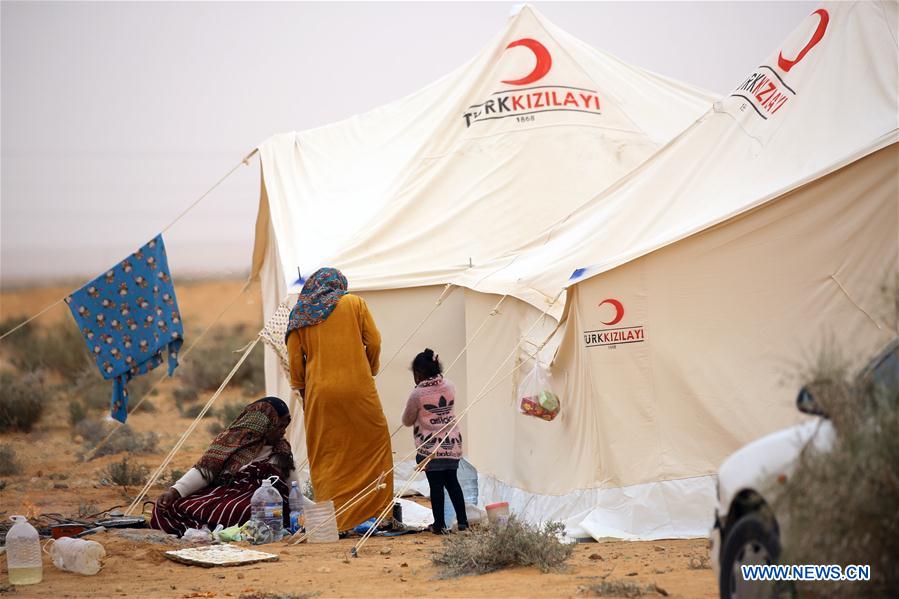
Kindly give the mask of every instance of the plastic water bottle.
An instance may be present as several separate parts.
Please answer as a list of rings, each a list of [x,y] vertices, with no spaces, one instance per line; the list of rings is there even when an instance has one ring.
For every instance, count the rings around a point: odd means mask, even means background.
[[[478,501],[478,474],[476,469],[464,458],[460,458],[457,473],[457,477],[463,492],[464,501],[466,505],[477,505]],[[448,492],[444,489],[444,522],[449,529],[458,520],[450,498]]]
[[[279,539],[283,533],[283,500],[279,492],[273,485],[273,480],[278,480],[276,476],[263,480],[261,485],[254,493],[251,499],[251,519],[259,522],[263,522],[271,528],[275,539]]]
[[[38,532],[33,526],[29,524],[26,518],[20,515],[13,515],[10,519],[14,524],[9,530],[6,537],[6,548],[9,582],[14,585],[24,585],[40,583],[42,579],[42,558]]]
[[[304,498],[299,488],[297,480],[291,483],[291,488],[289,496],[289,529],[291,533],[295,533],[303,527],[303,510]]]
[[[106,554],[104,547],[100,543],[93,541],[66,537],[62,537],[54,541],[51,547],[50,554],[54,565],[61,570],[69,571],[84,575],[93,575],[98,573],[101,567],[101,560]]]

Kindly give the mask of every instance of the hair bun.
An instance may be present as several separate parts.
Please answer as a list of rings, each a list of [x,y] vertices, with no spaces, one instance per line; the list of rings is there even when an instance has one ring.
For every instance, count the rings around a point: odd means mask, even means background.
[[[434,352],[431,348],[426,348],[423,353],[424,353],[427,358],[433,360],[434,358]]]

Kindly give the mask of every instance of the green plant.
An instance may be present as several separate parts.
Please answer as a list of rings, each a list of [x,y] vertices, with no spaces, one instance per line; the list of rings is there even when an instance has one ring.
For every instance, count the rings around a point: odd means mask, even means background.
[[[0,432],[15,430],[28,432],[41,417],[45,403],[52,401],[52,396],[45,386],[43,375],[39,370],[22,376],[16,376],[7,372],[0,373]]]
[[[13,447],[7,444],[0,444],[0,476],[6,476],[20,474],[22,470],[21,464]]]
[[[475,529],[465,533],[450,536],[444,540],[441,551],[432,556],[432,561],[440,570],[440,577],[445,578],[485,573],[517,566],[534,566],[545,572],[560,569],[573,553],[575,548],[574,544],[562,543],[558,537],[565,529],[561,522],[550,522],[541,527],[521,520],[512,515],[506,525]]]
[[[120,461],[109,464],[104,471],[104,479],[108,482],[115,485],[124,487],[137,485],[143,483],[149,473],[149,469],[145,466],[129,462],[127,455]]]

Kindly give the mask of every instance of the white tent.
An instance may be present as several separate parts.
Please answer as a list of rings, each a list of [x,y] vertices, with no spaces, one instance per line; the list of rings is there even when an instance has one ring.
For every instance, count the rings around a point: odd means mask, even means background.
[[[297,278],[297,271],[308,274],[322,265],[337,265],[347,274],[353,292],[364,291],[384,336],[383,365],[432,306],[451,276],[510,251],[566,215],[641,163],[708,109],[713,98],[705,92],[634,67],[591,48],[553,25],[525,6],[478,56],[462,67],[415,94],[365,114],[318,129],[274,136],[260,145],[263,184],[254,255],[254,275],[261,275],[265,316],[268,321]],[[445,357],[457,355],[466,342],[464,293],[454,293],[377,381],[390,423],[397,423],[409,386],[408,363],[428,343]],[[291,391],[270,351],[265,361],[268,392],[287,398]],[[460,390],[465,393],[465,360],[453,368]],[[411,448],[411,434],[394,439],[397,448]],[[293,428],[295,447],[303,448],[302,427]]]
[[[344,269],[354,288],[364,290],[385,334],[385,355],[391,355],[440,294],[439,283],[460,284],[378,382],[388,419],[395,423],[408,388],[408,359],[426,343],[450,356],[470,342],[464,362],[450,375],[472,402],[544,309],[563,321],[545,349],[564,405],[562,415],[551,424],[516,414],[514,377],[489,392],[463,424],[468,456],[481,473],[481,501],[505,499],[534,519],[562,518],[581,523],[592,535],[646,538],[705,534],[713,498],[713,475],[721,459],[744,442],[794,421],[795,385],[781,385],[784,377],[828,331],[861,355],[896,333],[896,314],[879,308],[878,289],[897,272],[897,59],[895,3],[825,4],[728,96],[650,159],[650,155],[700,113],[705,96],[590,50],[525,9],[490,48],[466,67],[406,100],[332,127],[274,138],[262,144],[263,184],[254,268],[262,277],[266,317],[287,293],[298,265],[306,272],[325,262]],[[542,51],[507,45],[521,39],[539,40],[553,58],[546,85],[597,91],[602,115],[589,111],[523,115],[560,120],[545,123],[486,113],[486,101],[507,95],[515,76],[540,70]],[[550,318],[529,335],[538,346],[556,325]],[[266,376],[270,393],[281,390],[273,360]],[[510,295],[497,316],[488,316],[500,295]],[[525,345],[515,358],[527,361],[536,348]],[[548,303],[568,288],[564,302]]]
[[[467,272],[459,283],[498,293],[511,293],[538,306],[540,298],[568,287],[563,337],[552,370],[563,381],[567,416],[556,429],[520,419],[511,430],[488,428],[496,443],[540,448],[540,454],[510,463],[508,455],[471,455],[473,461],[496,477],[487,494],[509,498],[521,509],[572,516],[583,507],[583,526],[595,536],[656,537],[701,534],[707,529],[717,467],[723,458],[746,442],[799,420],[794,404],[798,371],[823,344],[835,340],[845,352],[862,360],[897,334],[897,313],[882,287],[894,285],[899,267],[899,179],[897,142],[897,6],[894,2],[823,5],[707,115],[627,177],[520,250]],[[470,417],[470,428],[502,418],[502,402],[492,401]],[[491,358],[485,353],[471,356],[489,368]],[[552,481],[539,477],[552,470]]]

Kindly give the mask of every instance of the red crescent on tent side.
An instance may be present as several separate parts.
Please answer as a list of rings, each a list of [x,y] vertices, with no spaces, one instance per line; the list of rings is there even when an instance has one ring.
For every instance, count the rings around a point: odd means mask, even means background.
[[[615,308],[616,312],[616,316],[611,321],[607,322],[603,321],[603,324],[608,325],[614,325],[620,322],[624,315],[624,309],[623,304],[619,301],[615,299],[610,298],[604,300],[597,305],[600,307],[607,303],[611,305]]]
[[[552,64],[552,59],[550,54],[546,47],[536,40],[529,38],[522,38],[507,45],[506,49],[521,46],[525,47],[532,51],[536,59],[536,63],[534,68],[531,73],[522,78],[514,80],[503,80],[502,83],[513,85],[526,85],[537,81],[545,76],[551,68]]]
[[[791,60],[783,57],[782,52],[779,53],[778,60],[778,66],[785,72],[789,72],[791,68],[801,61],[807,53],[813,47],[822,39],[826,31],[829,21],[829,13],[824,9],[818,9],[813,14],[818,15],[820,20],[816,29],[808,43],[803,48],[795,58]]]

